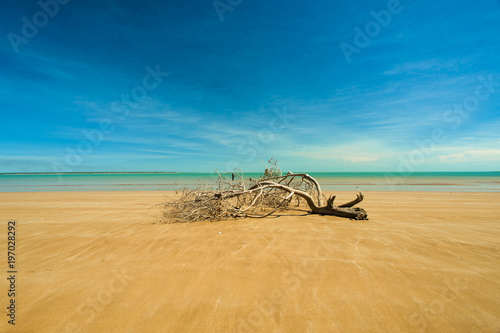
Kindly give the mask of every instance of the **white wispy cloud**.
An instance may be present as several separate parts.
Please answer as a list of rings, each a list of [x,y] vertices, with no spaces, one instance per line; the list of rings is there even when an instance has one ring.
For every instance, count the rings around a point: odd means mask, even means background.
[[[380,159],[378,157],[368,156],[354,156],[356,157],[351,157],[344,159],[354,163],[363,163],[374,162]]]
[[[439,161],[449,163],[466,162],[483,162],[500,161],[500,149],[480,149],[478,150],[466,150],[462,152],[455,153],[442,155],[438,155]]]
[[[383,72],[388,75],[408,74],[423,73],[430,72],[435,73],[443,70],[450,71],[458,71],[460,67],[468,63],[475,61],[475,57],[470,56],[457,59],[440,59],[438,58],[422,60],[424,61],[408,62],[396,65],[391,69]]]
[[[342,161],[356,163],[367,163],[374,162],[392,155],[393,154],[392,149],[388,147],[384,142],[377,140],[368,141],[360,140],[362,141],[349,142],[327,145],[329,146],[302,146],[298,151],[288,151],[288,154],[314,160],[319,160]]]

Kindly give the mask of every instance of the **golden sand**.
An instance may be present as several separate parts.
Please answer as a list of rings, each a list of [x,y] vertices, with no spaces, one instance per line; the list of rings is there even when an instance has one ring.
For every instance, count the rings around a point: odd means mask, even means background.
[[[16,326],[8,325],[6,315],[0,321],[0,332],[354,332],[500,332],[500,193],[396,192],[367,192],[361,207],[367,209],[370,221],[356,221],[295,211],[273,218],[167,225],[154,223],[157,209],[150,207],[164,200],[165,192],[39,192],[35,193],[0,193],[0,216],[3,225],[0,239],[2,276],[7,277],[7,220],[16,219]],[[7,279],[1,278],[0,299],[4,312],[9,301]],[[340,192],[338,202],[351,199],[355,194]]]

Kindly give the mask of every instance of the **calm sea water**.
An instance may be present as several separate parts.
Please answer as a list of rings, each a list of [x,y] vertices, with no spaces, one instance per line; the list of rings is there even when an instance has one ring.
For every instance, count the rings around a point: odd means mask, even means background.
[[[0,192],[63,191],[112,191],[173,190],[204,185],[214,185],[218,174],[210,173],[121,173],[103,174],[83,173],[58,175],[50,174],[0,174]],[[457,172],[449,173],[441,172],[404,174],[380,172],[376,173],[309,173],[319,181],[323,190],[334,191],[431,191],[465,191],[500,192],[500,172]],[[262,173],[245,173],[245,179],[251,178],[258,179]],[[232,174],[225,174],[227,178]]]

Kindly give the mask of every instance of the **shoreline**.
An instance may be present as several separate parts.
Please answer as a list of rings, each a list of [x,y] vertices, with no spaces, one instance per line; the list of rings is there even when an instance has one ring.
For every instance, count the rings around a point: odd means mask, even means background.
[[[72,191],[141,191],[148,190],[173,191],[182,189],[186,187],[191,188],[203,186],[210,187],[214,186],[219,176],[214,173],[95,173],[89,174],[76,173],[63,175],[49,174],[11,175],[0,175],[0,192]],[[416,173],[404,176],[387,173],[310,173],[316,179],[324,190],[345,191],[430,191],[500,192],[500,173],[490,172],[458,173]],[[260,173],[245,173],[245,182],[248,182],[250,178],[257,179],[263,174]],[[226,173],[224,177],[229,177]]]

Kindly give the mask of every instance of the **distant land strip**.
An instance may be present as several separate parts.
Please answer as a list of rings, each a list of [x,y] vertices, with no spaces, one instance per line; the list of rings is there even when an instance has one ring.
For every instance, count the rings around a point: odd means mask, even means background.
[[[180,172],[24,172],[20,173],[0,173],[0,175],[63,175],[76,174],[74,175],[83,174],[177,174],[182,173]]]

